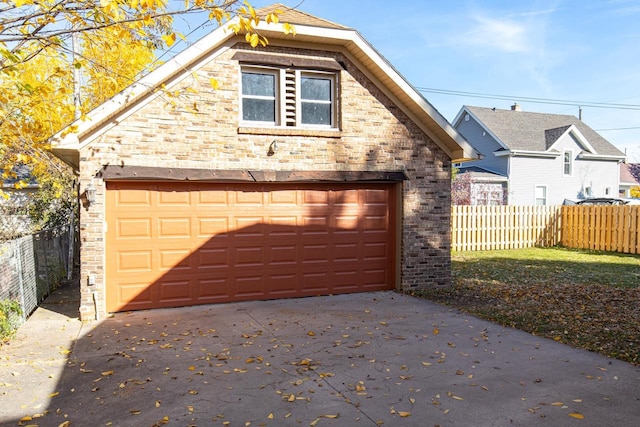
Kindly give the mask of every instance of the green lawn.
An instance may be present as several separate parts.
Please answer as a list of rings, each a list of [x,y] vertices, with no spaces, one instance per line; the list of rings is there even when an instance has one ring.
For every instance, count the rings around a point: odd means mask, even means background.
[[[419,292],[417,296],[448,305],[489,320],[572,345],[640,365],[640,256],[558,248],[530,248],[514,250],[453,253],[453,287]]]

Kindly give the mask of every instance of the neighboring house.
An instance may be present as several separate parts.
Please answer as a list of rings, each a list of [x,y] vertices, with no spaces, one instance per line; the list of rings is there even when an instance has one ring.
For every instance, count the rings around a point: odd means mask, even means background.
[[[620,176],[619,193],[619,197],[626,198],[631,198],[631,190],[634,186],[640,188],[640,164],[636,163],[620,163]]]
[[[222,302],[395,289],[411,289],[450,284],[450,186],[451,160],[462,161],[477,157],[475,150],[357,31],[277,4],[258,11],[262,15],[276,8],[286,10],[279,21],[295,24],[296,35],[284,35],[282,24],[259,24],[259,31],[270,40],[267,48],[250,48],[243,37],[222,26],[78,122],[51,139],[53,152],[79,171],[81,194],[81,319],[101,318],[106,312]],[[218,88],[212,90],[211,79],[217,80]]]
[[[482,171],[482,177],[489,175],[493,177],[494,187],[491,191],[499,192],[497,180],[501,177],[503,181],[501,187],[505,204],[514,205],[560,205],[567,199],[573,200],[594,197],[618,197],[619,163],[626,159],[623,153],[575,116],[524,112],[516,104],[509,110],[463,106],[452,124],[483,157],[479,160],[461,164],[459,173]],[[486,185],[485,181],[479,180],[480,185]]]
[[[458,173],[461,178],[456,181],[455,190],[461,198],[457,201],[455,195],[452,200],[454,204],[487,205],[504,205],[508,202],[506,201],[508,179],[504,176],[487,170],[477,166],[466,167],[463,165],[457,165]]]
[[[13,173],[3,179],[4,173],[1,169],[0,172],[0,240],[8,240],[22,236],[31,233],[33,228],[31,220],[27,214],[26,209],[30,195],[38,191],[39,187],[38,183],[32,175],[30,169],[23,165],[18,165],[13,168]]]

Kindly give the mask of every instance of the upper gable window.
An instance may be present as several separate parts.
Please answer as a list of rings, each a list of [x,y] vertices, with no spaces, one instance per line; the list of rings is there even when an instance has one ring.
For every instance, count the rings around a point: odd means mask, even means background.
[[[277,72],[253,71],[246,70],[242,74],[242,120],[247,121],[276,124],[276,112],[278,103],[277,94]]]
[[[571,151],[564,151],[563,156],[563,175],[566,176],[571,176],[572,174],[573,159],[573,155]]]
[[[242,67],[241,94],[241,120],[245,125],[258,126],[306,127],[317,128],[336,128],[337,119],[336,114],[336,99],[337,73],[333,72],[307,71],[271,68],[249,67]]]

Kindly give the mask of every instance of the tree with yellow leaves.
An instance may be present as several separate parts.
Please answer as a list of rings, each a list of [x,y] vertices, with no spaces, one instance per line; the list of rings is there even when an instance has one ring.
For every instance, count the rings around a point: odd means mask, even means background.
[[[2,181],[11,180],[18,189],[36,180],[40,190],[34,193],[28,203],[20,208],[20,212],[27,213],[32,219],[33,231],[45,227],[59,225],[76,203],[73,173],[46,150],[46,139],[74,119],[73,67],[80,67],[83,81],[82,110],[89,111],[133,82],[137,74],[143,71],[154,60],[153,46],[137,38],[126,29],[118,25],[96,30],[95,37],[82,37],[82,43],[74,59],[64,57],[53,47],[42,49],[29,60],[5,69],[0,75],[0,167],[2,174]],[[17,209],[10,203],[5,203],[4,208]],[[24,167],[30,171],[25,180]],[[22,179],[16,179],[20,170]],[[7,197],[9,192],[5,191],[3,195]]]
[[[173,17],[207,11],[209,19],[220,25],[233,17],[238,17],[230,29],[246,34],[247,41],[253,46],[266,45],[267,40],[254,31],[261,18],[269,22],[278,22],[277,12],[260,18],[249,3],[236,0],[186,0],[182,3],[163,0],[5,0],[0,7],[0,184],[12,177],[16,187],[23,185],[14,172],[16,165],[27,165],[38,182],[49,189],[46,198],[63,197],[70,184],[69,171],[47,151],[47,139],[68,124],[134,82],[153,60],[155,49],[165,45],[170,47],[181,35],[174,32]],[[78,79],[82,82],[80,112],[74,102],[74,85]]]

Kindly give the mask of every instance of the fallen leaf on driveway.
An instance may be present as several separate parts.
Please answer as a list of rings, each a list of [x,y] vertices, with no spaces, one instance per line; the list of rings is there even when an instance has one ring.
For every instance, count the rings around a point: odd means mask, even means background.
[[[577,419],[584,419],[584,415],[579,413],[570,413],[569,416]]]

